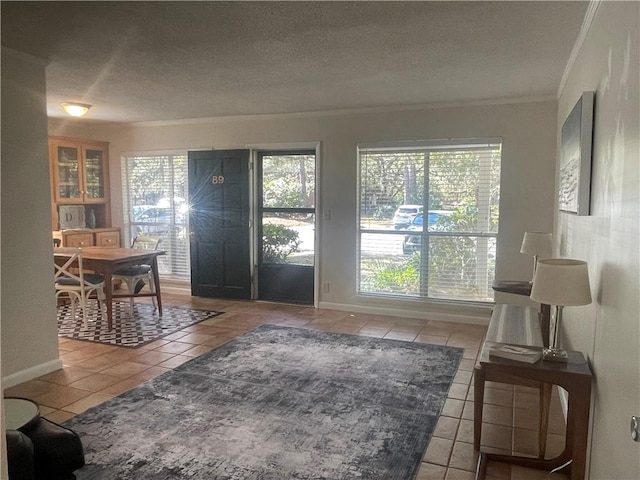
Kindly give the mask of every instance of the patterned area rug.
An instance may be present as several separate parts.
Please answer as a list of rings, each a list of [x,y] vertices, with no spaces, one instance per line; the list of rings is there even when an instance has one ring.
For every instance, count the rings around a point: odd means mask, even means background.
[[[122,395],[89,410],[64,424],[80,435],[85,448],[86,465],[75,473],[80,480],[130,479],[145,480],[176,479],[274,480],[304,479],[309,480],[409,480],[415,477],[463,353],[457,348],[320,332],[299,328],[263,325]]]
[[[71,308],[69,304],[58,307],[57,315],[58,325],[58,336],[132,348],[139,347],[186,327],[219,315],[224,312],[207,311],[191,309],[164,307],[162,318],[151,304],[141,303],[135,303],[133,315],[129,312],[129,304],[122,302],[114,302],[113,309],[113,328],[110,332],[107,328],[107,322],[102,319],[96,307],[89,314],[87,329],[83,328],[81,314],[74,318],[71,313]]]

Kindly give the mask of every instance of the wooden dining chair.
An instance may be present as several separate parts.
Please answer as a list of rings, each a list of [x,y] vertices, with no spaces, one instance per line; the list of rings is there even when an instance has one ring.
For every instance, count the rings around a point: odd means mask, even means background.
[[[138,294],[144,284],[139,282],[144,282],[148,284],[152,293],[155,293],[155,284],[151,265],[142,264],[124,268],[113,273],[111,278],[122,280],[127,286],[128,290],[132,296],[130,298],[130,312],[132,315],[134,308],[134,296]],[[162,241],[162,237],[139,235],[133,239],[131,248],[147,250],[157,250]],[[154,309],[157,308],[156,298],[152,297]]]
[[[82,248],[66,247],[61,247],[54,250],[54,260],[58,257],[58,261],[54,261],[55,275],[56,300],[64,295],[68,296],[71,303],[72,315],[76,317],[76,302],[80,306],[82,313],[83,327],[86,328],[88,324],[88,317],[87,312],[88,306],[88,302],[92,293],[95,291],[99,308],[103,319],[107,317],[105,309],[106,301],[106,297],[104,291],[104,276],[91,273],[85,273],[83,269],[82,254]]]

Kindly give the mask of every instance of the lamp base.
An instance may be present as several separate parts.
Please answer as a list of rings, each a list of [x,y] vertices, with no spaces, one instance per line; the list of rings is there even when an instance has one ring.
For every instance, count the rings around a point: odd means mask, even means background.
[[[568,352],[565,350],[557,348],[544,348],[543,351],[543,361],[565,362],[565,364],[568,360]]]

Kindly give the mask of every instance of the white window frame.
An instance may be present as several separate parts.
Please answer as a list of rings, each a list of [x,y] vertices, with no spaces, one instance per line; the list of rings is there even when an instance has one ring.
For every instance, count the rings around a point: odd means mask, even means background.
[[[362,158],[362,153],[401,152],[405,153],[413,152],[454,150],[454,151],[498,148],[502,152],[502,138],[480,138],[390,142],[363,144],[358,145],[358,181],[357,204],[357,244],[356,287],[357,295],[361,297],[391,297],[395,299],[420,300],[451,303],[474,304],[486,305],[493,302],[493,292],[489,285],[485,283],[484,299],[473,300],[458,298],[441,298],[429,296],[428,286],[424,284],[426,275],[424,264],[422,267],[420,291],[416,294],[410,294],[364,291],[363,287],[362,262],[362,243],[363,234],[406,235],[404,231],[390,231],[386,229],[380,229],[363,227],[361,210],[362,204],[362,175],[363,171]],[[487,241],[493,242],[493,245],[497,245],[498,228],[494,231],[454,232],[431,232],[424,227],[421,236],[423,245],[432,237],[470,237],[487,240],[478,243],[484,246],[487,261],[488,260]],[[423,212],[427,215],[429,193],[428,174],[425,172]],[[476,276],[487,276],[487,265],[485,261],[484,268],[481,263],[476,270]],[[488,202],[487,205],[478,205],[478,212],[482,208],[489,208]]]

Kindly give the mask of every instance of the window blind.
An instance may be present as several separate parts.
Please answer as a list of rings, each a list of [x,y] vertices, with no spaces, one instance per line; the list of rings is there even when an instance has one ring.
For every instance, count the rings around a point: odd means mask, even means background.
[[[122,158],[123,214],[125,244],[130,244],[135,235],[149,235],[162,237],[162,241],[159,248],[166,251],[166,255],[158,257],[159,271],[161,277],[179,280],[186,280],[190,278],[188,220],[187,152],[163,153],[157,154],[126,154]]]
[[[483,302],[494,300],[491,285],[494,276],[496,241],[499,223],[500,171],[501,143],[494,139],[482,141],[460,139],[443,142],[403,142],[359,147],[359,200],[358,291],[362,294],[386,295]]]

